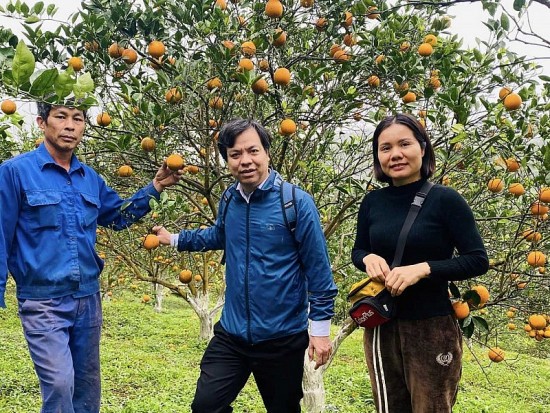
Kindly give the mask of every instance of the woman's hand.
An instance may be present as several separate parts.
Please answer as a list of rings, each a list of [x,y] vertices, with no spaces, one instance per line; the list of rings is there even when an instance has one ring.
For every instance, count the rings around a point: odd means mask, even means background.
[[[390,272],[390,268],[385,259],[375,254],[369,254],[363,258],[363,262],[366,267],[366,272],[368,276],[374,280],[379,282],[384,283],[386,279],[386,277]]]
[[[394,296],[401,295],[406,288],[417,283],[421,279],[426,277],[430,274],[431,270],[428,263],[424,262],[418,264],[396,267],[389,272],[385,279],[385,284],[388,291]]]

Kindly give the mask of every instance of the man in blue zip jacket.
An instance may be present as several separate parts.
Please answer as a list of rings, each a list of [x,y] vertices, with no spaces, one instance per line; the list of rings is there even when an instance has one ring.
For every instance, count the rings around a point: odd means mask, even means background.
[[[5,307],[4,299],[8,270],[16,282],[19,314],[30,352],[40,384],[42,399],[42,413],[97,413],[100,408],[100,381],[99,344],[102,319],[99,277],[104,264],[95,251],[96,232],[97,224],[119,230],[126,228],[150,211],[149,202],[152,197],[158,199],[161,191],[179,181],[182,171],[173,172],[164,164],[160,167],[151,183],[126,200],[120,198],[93,169],[79,162],[74,152],[83,136],[85,127],[85,112],[77,108],[51,105],[39,102],[37,124],[44,134],[44,142],[35,150],[15,157],[0,164],[0,307]]]
[[[204,354],[192,408],[193,413],[223,413],[233,411],[230,406],[252,373],[268,413],[289,413],[300,412],[304,356],[304,351],[308,347],[309,358],[319,367],[328,361],[332,349],[329,332],[337,288],[334,283],[324,235],[320,223],[319,215],[311,196],[299,188],[295,188],[296,223],[293,229],[288,225],[281,196],[282,177],[275,171],[269,169],[270,136],[268,131],[256,121],[239,119],[228,123],[220,130],[218,146],[236,183],[229,187],[228,201],[221,201],[216,224],[208,228],[171,234],[161,226],[153,228],[162,244],[175,246],[181,251],[224,250],[226,259],[226,280],[225,303],[220,322],[214,326],[214,335]],[[311,321],[311,327],[308,335],[308,317]]]

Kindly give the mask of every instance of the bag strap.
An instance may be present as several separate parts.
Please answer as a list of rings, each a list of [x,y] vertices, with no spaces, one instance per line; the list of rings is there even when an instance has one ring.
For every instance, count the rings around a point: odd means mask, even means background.
[[[390,268],[393,268],[400,265],[403,254],[407,236],[421,208],[423,203],[434,184],[428,181],[427,180],[416,194],[402,228],[399,236],[393,261]]]
[[[282,180],[280,188],[280,199],[284,218],[286,227],[293,233],[296,227],[297,217],[297,209],[295,199],[295,192],[296,188],[294,185]]]

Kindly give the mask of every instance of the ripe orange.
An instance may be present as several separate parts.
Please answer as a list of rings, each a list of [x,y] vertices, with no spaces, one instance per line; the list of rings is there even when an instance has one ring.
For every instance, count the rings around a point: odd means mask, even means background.
[[[143,243],[143,247],[147,250],[151,250],[157,248],[160,244],[160,242],[158,238],[155,234],[150,234],[146,235],[144,240]]]
[[[499,98],[500,100],[504,100],[505,97],[513,91],[511,89],[507,87],[504,87],[500,89],[499,94]]]
[[[123,165],[119,168],[118,173],[118,175],[121,177],[129,177],[133,174],[133,170],[131,166],[127,165]]]
[[[197,174],[199,171],[199,167],[195,165],[188,165],[187,167],[187,171],[192,174]]]
[[[0,109],[4,113],[8,115],[10,115],[16,112],[17,108],[17,106],[15,102],[11,100],[7,99],[1,102]]]
[[[433,48],[431,44],[427,43],[422,43],[418,48],[418,52],[421,56],[425,57],[430,56],[433,52]]]
[[[509,318],[511,318],[515,317],[515,312],[510,310],[506,312],[506,316]]]
[[[367,78],[367,82],[369,86],[374,87],[379,87],[380,85],[380,81],[379,77],[375,75],[372,75]]]
[[[221,9],[221,10],[225,10],[227,8],[227,4],[225,0],[216,0],[215,2],[215,6]]]
[[[224,40],[223,42],[222,40],[222,45],[227,49],[231,51],[233,48],[234,50],[235,45],[232,41],[228,40]]]
[[[377,19],[381,16],[380,15],[376,6],[369,6],[367,10],[367,18],[370,19]]]
[[[261,71],[265,72],[269,70],[269,62],[267,59],[263,59],[258,62],[258,66]]]
[[[286,68],[282,67],[275,70],[273,80],[274,78],[274,83],[284,86],[288,85],[290,82],[291,78],[291,74],[289,70]]]
[[[166,50],[163,42],[156,40],[154,40],[149,43],[148,48],[148,54],[154,58],[159,58],[163,55],[164,55]]]
[[[477,308],[481,308],[485,306],[485,305],[488,301],[490,297],[489,291],[488,290],[485,286],[481,285],[476,285],[471,288],[471,289],[476,292],[479,296],[480,298],[480,302]]]
[[[168,103],[175,104],[179,102],[182,98],[182,94],[179,90],[178,88],[171,88],[166,92],[165,97],[165,98]]]
[[[523,231],[521,235],[526,240],[530,242],[539,242],[542,238],[542,233],[538,232],[533,229],[528,229],[524,231]]]
[[[260,78],[254,82],[251,87],[251,88],[255,94],[263,94],[267,92],[269,87],[268,84],[265,79],[261,78]]]
[[[329,55],[332,57],[334,57],[334,54],[338,51],[342,50],[340,45],[338,44],[332,44],[329,50]]]
[[[519,170],[521,166],[521,165],[516,159],[512,158],[509,158],[505,160],[507,171],[511,172],[515,172]]]
[[[520,183],[511,183],[508,188],[509,193],[513,194],[515,196],[520,196],[524,194],[526,192],[522,184]]]
[[[88,51],[93,52],[97,52],[99,49],[99,43],[95,40],[91,41],[93,42],[86,41],[84,44],[85,49]]]
[[[215,97],[210,98],[209,102],[209,106],[213,109],[217,109],[218,110],[222,109],[223,105],[223,101],[222,97],[218,96],[213,96]]]
[[[324,31],[326,28],[328,23],[326,19],[327,18],[321,17],[319,18],[318,18],[315,24],[315,27],[317,31]]]
[[[122,60],[127,64],[134,64],[137,60],[138,56],[135,50],[131,49],[125,49],[122,53]]]
[[[502,179],[498,178],[494,178],[490,180],[489,179],[487,186],[490,192],[497,193],[502,191],[504,187],[504,183]]]
[[[419,110],[418,112],[418,116],[421,118],[426,118],[427,116],[427,111],[425,110]]]
[[[357,42],[357,41],[353,35],[349,33],[348,33],[344,35],[343,42],[346,45],[350,47],[358,43]]]
[[[195,282],[199,283],[200,282],[202,281],[202,276],[200,274],[196,274],[194,277]]]
[[[540,267],[545,265],[546,261],[546,257],[544,253],[540,251],[536,250],[529,253],[527,259],[528,264],[532,267]]]
[[[410,103],[415,102],[417,97],[415,93],[411,91],[409,91],[402,97],[402,101],[406,104]]]
[[[528,320],[529,324],[533,329],[540,330],[544,329],[547,325],[547,323],[546,319],[543,315],[537,314],[533,314],[529,316]]]
[[[277,47],[281,47],[285,44],[287,39],[287,35],[285,31],[284,32],[282,28],[277,28],[273,36],[273,43],[272,41],[273,46]]]
[[[279,128],[282,135],[286,136],[290,136],[296,132],[297,127],[295,123],[292,119],[287,118],[282,121]]]
[[[343,50],[338,50],[334,53],[333,58],[337,63],[343,63],[348,61],[349,59],[349,55]]]
[[[144,137],[141,141],[141,148],[146,152],[150,152],[154,150],[156,146],[156,143],[154,139],[150,137]]]
[[[509,93],[504,99],[503,103],[506,109],[510,111],[515,110],[521,107],[522,101],[521,97],[518,94],[514,93]]]
[[[452,304],[453,310],[454,308],[455,317],[459,320],[465,319],[470,314],[470,310],[468,305],[466,302],[462,301],[457,301]]]
[[[550,187],[544,187],[540,189],[538,196],[539,201],[547,203],[550,203]]]
[[[239,68],[241,68],[246,71],[250,71],[253,70],[254,66],[253,61],[247,58],[241,58],[238,64]]]
[[[431,76],[433,77],[430,77],[428,84],[429,87],[433,89],[437,89],[441,87],[441,82],[439,78],[437,77]]]
[[[117,44],[116,42],[110,45],[108,49],[108,53],[111,58],[119,58],[121,57],[124,50],[125,49]]]
[[[313,6],[314,2],[314,0],[300,0],[300,3],[301,7],[307,8],[311,8]]]
[[[107,112],[103,112],[99,114],[98,114],[96,118],[96,121],[99,126],[105,127],[109,126],[111,122],[111,118],[109,114]]]
[[[83,69],[84,67],[84,65],[82,59],[79,57],[74,56],[68,59],[68,66],[72,67],[75,72],[77,72]]]
[[[256,52],[256,47],[254,43],[250,41],[246,41],[242,43],[241,48],[243,54],[247,56],[254,56]]]
[[[143,303],[147,303],[150,302],[151,298],[149,295],[145,294],[142,297],[142,301]]]
[[[516,330],[517,326],[516,328],[516,324],[512,323],[508,323],[507,325],[508,329],[512,331]]]
[[[184,165],[184,159],[178,154],[170,154],[166,159],[166,163],[169,169],[173,170],[171,171],[176,171],[182,169]]]
[[[543,216],[548,213],[549,209],[549,207],[543,203],[539,202],[540,201],[536,201],[532,203],[531,208],[531,213],[534,215]]]
[[[406,41],[405,41],[401,43],[399,48],[400,52],[406,52],[410,49],[411,45],[410,42]]]
[[[488,356],[490,360],[496,363],[503,361],[505,357],[505,354],[503,350],[498,347],[492,347],[494,348],[490,348],[488,352]]]
[[[386,58],[385,55],[381,54],[379,55],[375,58],[375,62],[377,65],[382,63],[385,59]]]
[[[436,46],[438,42],[438,37],[432,34],[429,34],[424,37],[424,43],[427,43],[431,45],[432,46]]]
[[[191,282],[192,278],[192,273],[190,270],[184,269],[179,274],[179,281],[185,284],[187,284]]]
[[[345,27],[350,27],[353,23],[353,14],[350,12],[346,11],[344,14],[344,20],[341,24]]]
[[[283,6],[280,0],[268,0],[265,6],[265,14],[270,18],[278,18],[282,17],[283,13]]]
[[[216,88],[219,89],[222,87],[222,83],[220,79],[217,77],[216,77],[209,79],[207,83],[207,87],[210,91],[211,90]]]

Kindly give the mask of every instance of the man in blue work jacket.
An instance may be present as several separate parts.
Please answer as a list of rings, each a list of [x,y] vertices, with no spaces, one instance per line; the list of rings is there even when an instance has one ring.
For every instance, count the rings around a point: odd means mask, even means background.
[[[57,106],[39,102],[37,122],[44,135],[44,142],[35,150],[22,154],[0,164],[0,307],[5,307],[4,295],[9,270],[16,283],[19,312],[25,336],[40,384],[42,399],[42,413],[85,413],[100,412],[100,379],[99,346],[102,317],[99,282],[99,276],[104,264],[94,250],[97,224],[119,230],[126,228],[148,212],[150,198],[157,198],[164,189],[178,182],[182,171],[173,172],[164,164],[160,167],[151,183],[126,200],[120,198],[93,169],[79,162],[74,152],[83,136],[85,127],[85,111],[73,107]]]
[[[329,337],[331,320],[334,314],[334,298],[338,292],[334,283],[326,244],[317,209],[311,196],[299,188],[283,181],[278,172],[269,168],[271,135],[263,126],[254,120],[238,119],[225,123],[219,134],[218,146],[231,174],[236,180],[222,197],[215,225],[200,230],[184,230],[177,234],[170,234],[165,228],[158,226],[153,228],[162,244],[175,246],[180,251],[224,250],[226,261],[225,303],[220,322],[214,326],[214,335],[202,358],[201,371],[191,409],[193,413],[228,413],[232,411],[231,405],[252,373],[268,413],[298,413],[300,409],[305,348],[317,368],[327,363],[331,356],[332,344]],[[285,188],[292,192],[292,196],[285,200]],[[286,215],[290,211],[294,211],[294,217]]]

